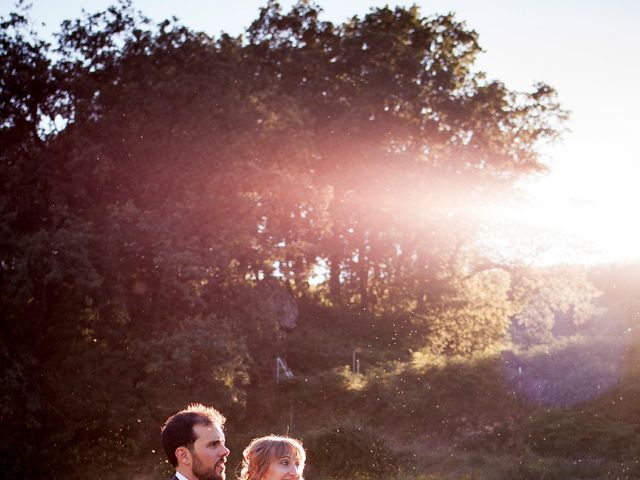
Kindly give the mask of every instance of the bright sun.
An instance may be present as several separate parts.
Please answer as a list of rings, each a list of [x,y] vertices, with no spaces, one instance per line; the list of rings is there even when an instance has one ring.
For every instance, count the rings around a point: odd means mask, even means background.
[[[631,184],[632,178],[605,179],[600,178],[593,182],[599,189],[582,195],[564,190],[554,190],[554,184],[529,189],[530,199],[507,206],[494,206],[486,214],[487,220],[495,225],[505,236],[501,241],[517,245],[524,243],[536,251],[537,258],[533,262],[542,264],[571,263],[588,264],[604,262],[620,262],[640,258],[640,224],[634,211],[640,204],[640,193]]]

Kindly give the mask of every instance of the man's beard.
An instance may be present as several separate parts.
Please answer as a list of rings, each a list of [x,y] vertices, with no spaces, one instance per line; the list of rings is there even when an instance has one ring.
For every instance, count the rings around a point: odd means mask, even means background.
[[[193,453],[193,466],[192,471],[194,476],[199,480],[225,480],[225,474],[224,469],[218,475],[215,470],[218,463],[216,463],[213,467],[207,468],[195,453]]]

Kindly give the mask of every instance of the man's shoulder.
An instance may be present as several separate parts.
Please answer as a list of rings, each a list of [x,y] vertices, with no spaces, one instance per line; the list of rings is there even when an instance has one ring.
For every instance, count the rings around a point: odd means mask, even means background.
[[[189,480],[184,474],[176,470],[173,477],[172,476],[171,480]]]

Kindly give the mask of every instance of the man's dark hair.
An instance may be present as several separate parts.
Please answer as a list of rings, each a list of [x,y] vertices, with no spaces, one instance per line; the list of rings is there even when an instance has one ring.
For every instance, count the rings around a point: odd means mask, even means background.
[[[191,450],[196,439],[193,427],[197,425],[207,426],[212,424],[217,425],[222,428],[225,422],[225,417],[213,407],[207,407],[201,404],[192,404],[183,410],[169,417],[165,422],[161,429],[161,436],[162,444],[168,459],[174,468],[179,464],[175,454],[176,449],[181,446],[185,446]]]

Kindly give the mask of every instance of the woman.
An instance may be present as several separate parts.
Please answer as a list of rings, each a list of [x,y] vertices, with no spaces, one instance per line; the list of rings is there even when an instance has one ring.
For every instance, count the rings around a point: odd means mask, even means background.
[[[306,457],[305,452],[300,442],[290,437],[272,435],[253,439],[244,451],[242,466],[239,480],[303,480],[302,474]]]

